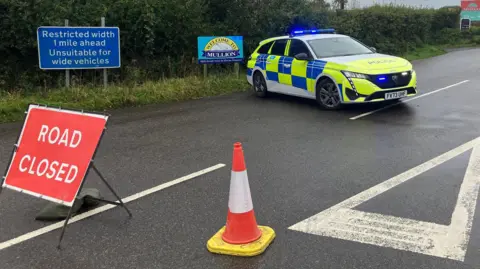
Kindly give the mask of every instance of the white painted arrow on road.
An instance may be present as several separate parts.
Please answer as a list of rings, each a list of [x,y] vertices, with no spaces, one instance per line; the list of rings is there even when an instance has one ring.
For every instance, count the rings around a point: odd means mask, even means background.
[[[288,228],[289,229],[307,233],[380,246],[419,253],[453,260],[464,261],[470,236],[480,184],[480,137],[479,137],[407,171],[360,193],[326,210],[300,222]],[[416,220],[354,210],[357,206],[449,160],[467,151],[473,148],[451,221],[451,225],[444,225]]]

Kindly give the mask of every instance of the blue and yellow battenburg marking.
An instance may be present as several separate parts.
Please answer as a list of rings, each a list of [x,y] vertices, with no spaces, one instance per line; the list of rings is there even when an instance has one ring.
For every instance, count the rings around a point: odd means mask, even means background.
[[[315,83],[316,79],[324,70],[327,63],[328,62],[319,60],[311,61],[307,63],[303,61],[297,61],[292,57],[268,55],[266,54],[260,54],[256,59],[255,66],[265,71],[267,80],[279,82],[279,83],[314,92],[315,90]],[[251,76],[254,68],[248,68],[247,75]]]

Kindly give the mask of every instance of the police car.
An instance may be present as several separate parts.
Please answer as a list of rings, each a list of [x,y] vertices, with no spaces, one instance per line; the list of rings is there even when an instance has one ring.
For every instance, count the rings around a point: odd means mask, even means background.
[[[247,79],[258,97],[265,97],[270,92],[285,94],[314,99],[325,109],[339,109],[343,104],[374,102],[396,100],[417,94],[416,85],[416,75],[411,63],[403,58],[377,53],[375,48],[369,47],[351,37],[335,33],[335,29],[294,30],[290,35],[270,38],[262,41],[249,58],[247,65]]]

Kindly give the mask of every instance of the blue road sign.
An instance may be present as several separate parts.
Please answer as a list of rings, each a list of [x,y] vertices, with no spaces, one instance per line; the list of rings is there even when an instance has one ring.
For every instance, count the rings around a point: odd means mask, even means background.
[[[39,65],[41,69],[91,69],[118,68],[121,66],[120,55],[120,33],[118,27],[53,27],[47,26],[37,28],[37,36],[39,59]]]
[[[213,63],[243,62],[243,36],[227,36],[217,37],[213,36],[209,37],[201,36],[197,38],[198,44],[198,62],[202,64]]]

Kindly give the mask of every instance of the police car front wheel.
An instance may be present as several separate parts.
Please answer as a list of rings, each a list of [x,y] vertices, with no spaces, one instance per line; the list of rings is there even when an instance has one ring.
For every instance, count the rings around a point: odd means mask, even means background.
[[[332,80],[328,79],[324,79],[317,84],[316,95],[317,102],[324,108],[327,109],[331,110],[340,108],[341,105],[340,96],[336,86]]]
[[[253,86],[255,93],[258,97],[265,97],[267,94],[267,87],[266,82],[263,76],[260,72],[258,72],[258,71],[254,73],[253,80]]]

